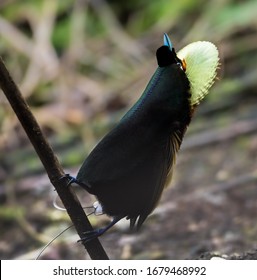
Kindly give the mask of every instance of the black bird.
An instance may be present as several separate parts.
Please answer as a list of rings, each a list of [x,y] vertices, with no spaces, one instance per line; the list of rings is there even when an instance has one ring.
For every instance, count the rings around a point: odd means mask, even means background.
[[[102,139],[92,151],[81,166],[76,178],[69,176],[71,183],[75,182],[91,194],[96,196],[105,214],[113,218],[112,222],[106,227],[85,233],[83,240],[88,241],[102,234],[122,218],[130,219],[130,227],[139,229],[147,217],[156,206],[165,187],[171,178],[176,156],[187,128],[190,122],[194,110],[200,101],[207,93],[214,80],[218,63],[218,51],[212,43],[206,42],[197,42],[186,47],[179,59],[167,35],[164,33],[164,45],[159,48],[156,53],[158,67],[140,98],[122,118],[118,124]],[[195,74],[199,68],[201,73]],[[211,73],[202,73],[206,71]],[[204,57],[201,57],[204,52]]]

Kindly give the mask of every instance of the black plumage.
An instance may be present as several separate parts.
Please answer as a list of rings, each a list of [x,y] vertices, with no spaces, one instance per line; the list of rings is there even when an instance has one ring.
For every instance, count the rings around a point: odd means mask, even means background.
[[[132,108],[128,111],[120,121],[97,145],[82,164],[75,181],[90,193],[96,196],[102,206],[104,213],[114,218],[113,224],[123,217],[131,220],[131,227],[136,225],[138,229],[156,206],[167,181],[171,176],[176,155],[187,127],[191,119],[190,92],[189,82],[186,75],[181,66],[181,62],[177,57],[175,51],[167,46],[162,46],[157,51],[158,67],[142,95]],[[104,229],[95,231],[95,236],[102,234],[109,226]]]

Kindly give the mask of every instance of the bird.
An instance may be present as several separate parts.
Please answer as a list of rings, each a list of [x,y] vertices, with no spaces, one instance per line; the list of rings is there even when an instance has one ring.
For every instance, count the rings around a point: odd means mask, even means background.
[[[70,180],[70,184],[76,183],[88,192],[96,197],[103,212],[113,219],[106,227],[87,232],[81,240],[87,242],[100,236],[124,217],[130,221],[130,229],[138,230],[152,211],[156,208],[164,189],[168,186],[171,180],[177,154],[196,107],[207,94],[215,79],[219,63],[218,50],[214,44],[204,41],[195,42],[188,45],[177,54],[167,34],[164,33],[163,45],[156,50],[157,68],[141,96],[136,102],[125,114],[111,131],[107,133],[93,149],[85,160],[80,168],[76,177],[67,174]]]

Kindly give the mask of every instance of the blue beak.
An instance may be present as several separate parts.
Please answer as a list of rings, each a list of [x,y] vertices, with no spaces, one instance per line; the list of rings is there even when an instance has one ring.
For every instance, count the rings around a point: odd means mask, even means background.
[[[167,34],[165,32],[164,34],[164,39],[163,37],[164,42],[164,46],[168,46],[170,49],[171,51],[173,47],[173,46]]]

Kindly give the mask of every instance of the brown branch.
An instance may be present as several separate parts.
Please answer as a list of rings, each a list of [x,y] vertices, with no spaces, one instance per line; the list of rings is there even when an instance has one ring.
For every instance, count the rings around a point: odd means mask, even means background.
[[[11,77],[1,58],[0,59],[0,86],[2,89],[29,138],[35,149],[50,179],[62,201],[80,237],[83,238],[83,232],[90,231],[93,229],[78,200],[75,194],[71,188],[67,187],[68,182],[68,178],[59,179],[65,174],[58,160],[49,144],[43,134],[36,120],[23,97],[22,96],[18,88]],[[91,241],[83,244],[92,259],[108,259],[107,255],[98,239],[95,239]]]

